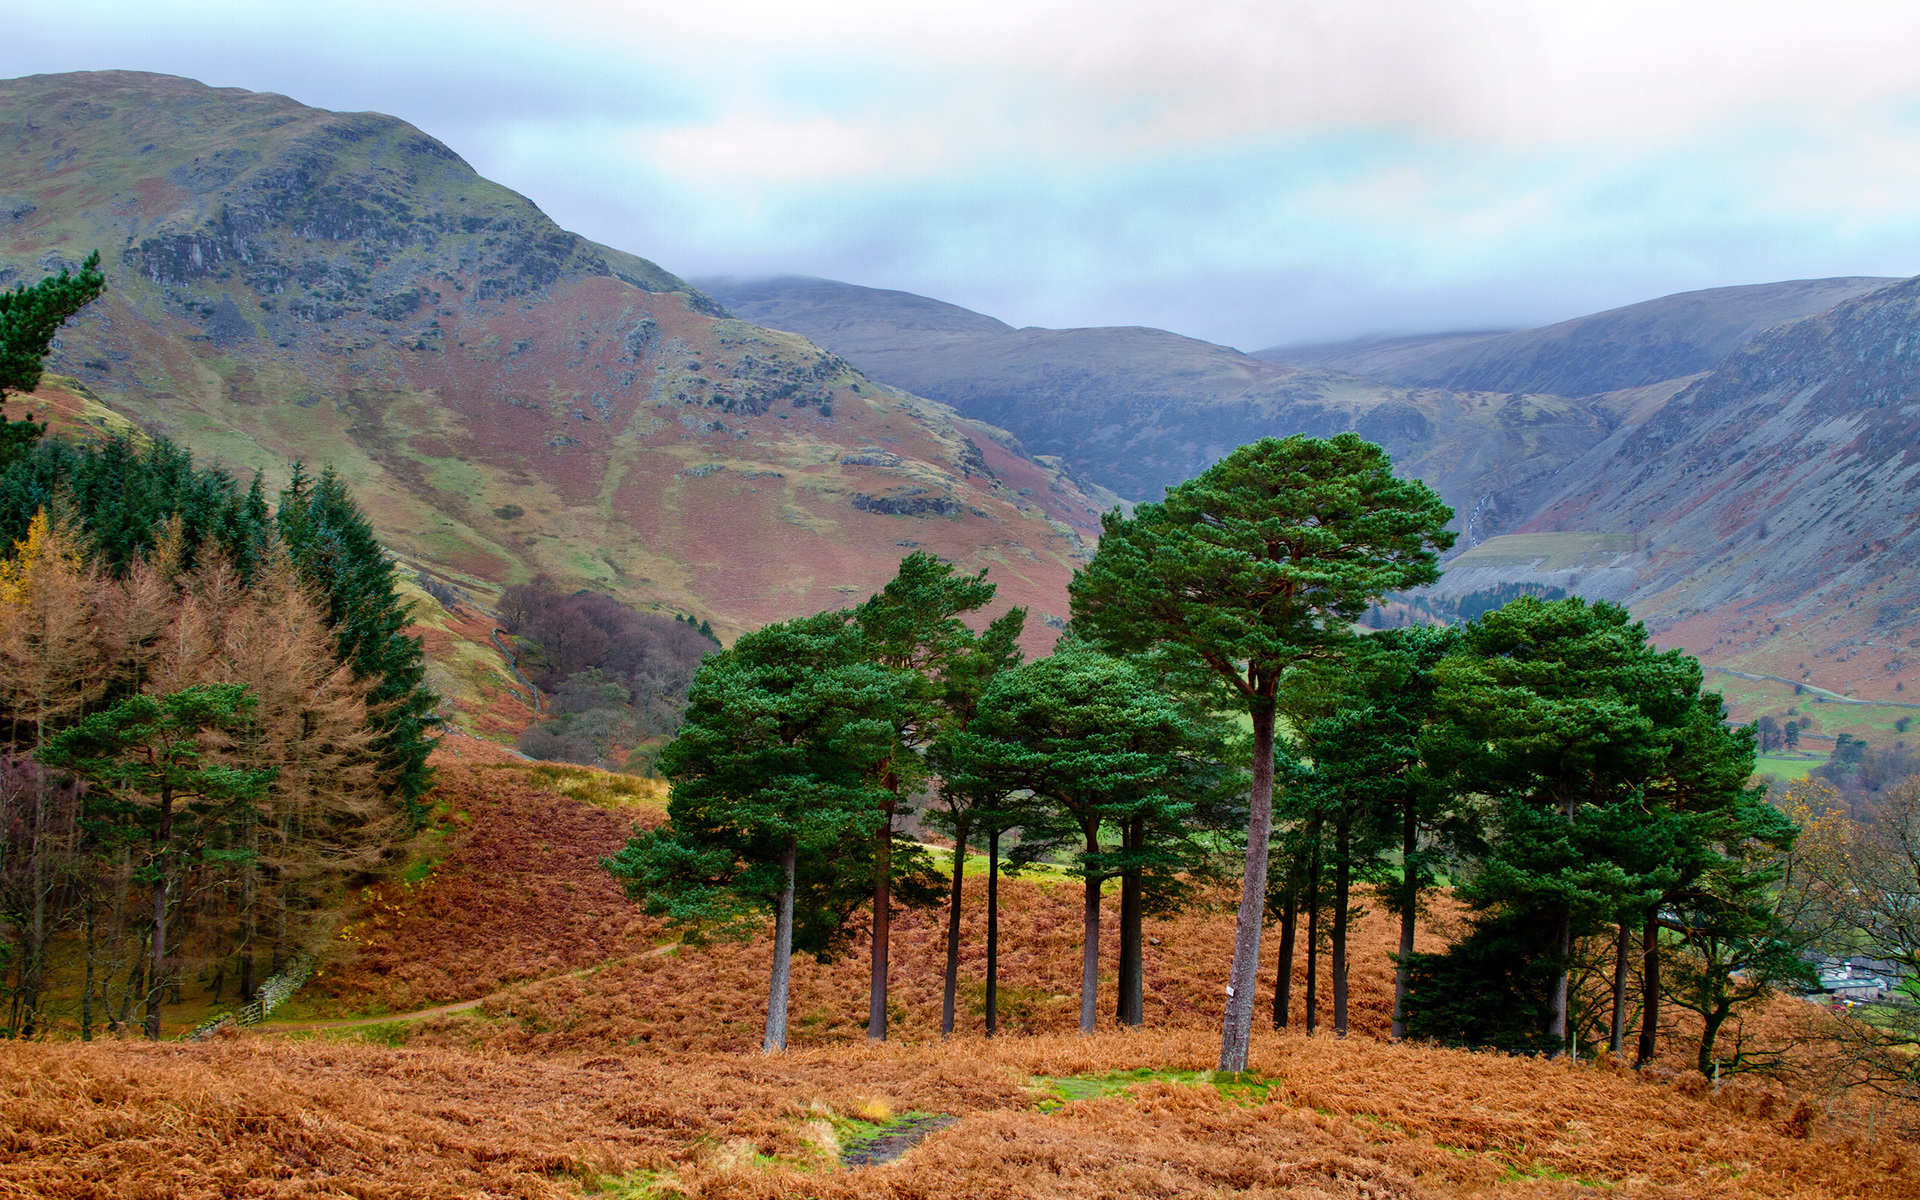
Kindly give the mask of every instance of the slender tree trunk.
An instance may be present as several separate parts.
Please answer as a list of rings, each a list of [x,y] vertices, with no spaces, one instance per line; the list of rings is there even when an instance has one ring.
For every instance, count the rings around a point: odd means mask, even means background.
[[[252,1000],[257,987],[255,953],[257,926],[259,832],[260,823],[256,816],[250,815],[248,821],[249,846],[253,856],[252,860],[245,865],[243,879],[241,941],[238,966],[239,980],[239,1002],[244,1004]]]
[[[895,801],[891,798],[883,805],[883,823],[878,833],[873,909],[868,1039],[883,1040],[887,1037],[888,957],[890,938],[891,838]]]
[[[1703,1028],[1697,1056],[1697,1068],[1702,1075],[1710,1079],[1715,1078],[1715,1052],[1718,1032],[1730,1015],[1730,1006],[1722,1001],[1703,1015]]]
[[[48,882],[50,848],[46,834],[47,781],[43,776],[35,789],[34,828],[31,844],[32,861],[31,870],[32,904],[30,920],[30,942],[23,965],[23,1012],[22,1031],[25,1037],[33,1037],[37,1030],[46,949]],[[44,737],[44,726],[39,736]]]
[[[172,815],[172,792],[163,785],[155,845],[157,877],[153,886],[153,925],[147,999],[146,1030],[147,1039],[156,1041],[161,1038],[165,979],[167,921],[170,877],[167,849],[170,843]]]
[[[1116,1013],[1119,1024],[1137,1027],[1143,1025],[1144,991],[1143,910],[1142,879],[1139,870],[1131,870],[1121,876],[1120,951],[1118,971]],[[1130,850],[1140,850],[1144,841],[1145,816],[1135,816],[1127,827],[1126,842]]]
[[[1319,923],[1321,905],[1319,896],[1320,866],[1318,843],[1318,832],[1316,828],[1314,848],[1310,857],[1309,876],[1306,887],[1307,925],[1306,988],[1305,997],[1307,1034],[1311,1037],[1317,1030]]]
[[[769,998],[763,1052],[769,1055],[785,1051],[787,1036],[797,845],[797,839],[789,838],[781,854],[782,886],[777,909],[775,937],[770,976]]]
[[[1551,1015],[1548,1033],[1554,1047],[1549,1056],[1564,1052],[1567,1044],[1569,1023],[1571,936],[1571,913],[1564,913],[1560,916],[1555,948],[1561,959],[1561,967],[1556,973],[1550,1000]]]
[[[1654,1058],[1658,1050],[1659,1015],[1661,1002],[1658,945],[1658,906],[1647,915],[1643,930],[1642,947],[1643,1010],[1635,1066],[1643,1065]]]
[[[1616,1062],[1623,1053],[1630,963],[1630,925],[1623,917],[1618,926],[1612,997],[1612,1008],[1609,1049]]]
[[[1551,1013],[1548,1034],[1555,1047],[1551,1053],[1556,1055],[1565,1049],[1568,1041],[1572,936],[1571,911],[1561,913],[1555,947],[1561,960],[1554,979],[1550,1000]],[[1566,823],[1570,826],[1574,823],[1575,802],[1571,797],[1564,799]]]
[[[1240,902],[1237,914],[1233,962],[1228,986],[1219,1069],[1238,1073],[1247,1070],[1260,945],[1265,915],[1265,901],[1272,818],[1275,711],[1265,689],[1250,709],[1253,737],[1253,764],[1246,854]]]
[[[1415,866],[1418,827],[1416,807],[1409,801],[1404,805],[1402,834],[1403,886],[1398,955],[1396,960],[1394,1005],[1391,1032],[1394,1041],[1405,1039],[1407,1021],[1406,1000],[1410,977],[1408,961],[1413,949],[1419,893],[1419,876]]]
[[[1350,820],[1344,813],[1336,828],[1335,905],[1333,916],[1331,973],[1334,997],[1334,1032],[1343,1039],[1347,1034],[1348,1002],[1347,940],[1351,882],[1350,845]]]
[[[1083,970],[1080,1025],[1082,1033],[1093,1033],[1096,1023],[1100,928],[1101,879],[1089,874],[1084,881],[1083,906]],[[1097,827],[1087,834],[1087,849],[1089,854],[1098,853]]]
[[[93,1035],[93,1016],[94,992],[96,985],[98,949],[96,935],[96,917],[97,901],[94,877],[88,877],[83,913],[85,936],[85,981],[81,1004],[81,1037],[83,1042],[91,1042]]]
[[[1001,831],[996,829],[989,834],[989,873],[987,903],[987,936],[985,998],[984,1002],[986,1035],[991,1038],[997,1034],[997,993],[999,916],[998,911],[998,848]]]
[[[141,945],[130,970],[120,1009],[117,1032],[124,1030],[131,1024],[134,1012],[146,994],[148,974],[150,935]]]
[[[959,948],[967,831],[964,825],[956,825],[947,938],[945,975],[942,1016],[942,1037],[950,1036],[954,1029],[959,960]]]
[[[1290,885],[1284,899],[1281,919],[1280,942],[1273,1005],[1273,1022],[1275,1029],[1283,1029],[1289,1025],[1293,961],[1295,956],[1296,930],[1299,902],[1297,889]]]

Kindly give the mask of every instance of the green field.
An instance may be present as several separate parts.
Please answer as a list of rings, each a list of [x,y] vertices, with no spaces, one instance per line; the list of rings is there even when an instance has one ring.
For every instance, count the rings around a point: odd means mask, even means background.
[[[1452,560],[1449,569],[1537,564],[1541,570],[1559,570],[1588,565],[1603,565],[1617,555],[1631,551],[1634,539],[1631,534],[1579,533],[1543,533],[1504,535],[1490,538]]]

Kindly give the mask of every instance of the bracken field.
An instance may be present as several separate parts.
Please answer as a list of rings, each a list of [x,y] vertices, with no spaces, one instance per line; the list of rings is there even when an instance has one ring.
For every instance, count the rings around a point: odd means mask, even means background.
[[[1003,884],[1003,1037],[984,1039],[979,1012],[984,879],[969,881],[960,1032],[938,1039],[944,914],[909,913],[895,924],[892,1042],[865,1042],[865,945],[835,964],[795,963],[792,1051],[774,1059],[758,1054],[768,953],[763,943],[692,949],[634,910],[595,862],[664,810],[659,787],[575,769],[504,763],[461,738],[462,756],[440,753],[440,832],[426,844],[432,872],[367,892],[290,1021],[197,1044],[60,1041],[0,1044],[0,1195],[63,1197],[357,1196],[1060,1197],[1186,1196],[1395,1197],[1920,1197],[1920,1177],[1890,1115],[1815,1081],[1817,1061],[1785,1080],[1732,1079],[1717,1088],[1691,1071],[1517,1058],[1388,1042],[1391,924],[1375,912],[1354,931],[1353,1036],[1261,1033],[1247,1076],[1215,1077],[1219,994],[1230,950],[1232,912],[1219,907],[1149,924],[1147,1028],[1113,1028],[1109,992],[1099,1033],[1077,1034],[1078,887],[1041,878]],[[894,1162],[853,1169],[840,1156],[911,1113],[954,1118]],[[1806,1005],[1782,999],[1748,1025],[1755,1039],[1816,1018]],[[1675,1027],[1667,1063],[1685,1064],[1685,1028]]]

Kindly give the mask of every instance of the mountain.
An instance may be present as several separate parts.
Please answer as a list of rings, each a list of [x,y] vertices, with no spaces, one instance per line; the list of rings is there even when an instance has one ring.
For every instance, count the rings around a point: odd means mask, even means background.
[[[1531,516],[1534,497],[1560,468],[1606,437],[1613,423],[1602,406],[1550,396],[1466,394],[1385,383],[1334,371],[1309,370],[1261,361],[1230,348],[1151,328],[1015,329],[984,315],[924,297],[819,279],[788,277],[760,280],[700,279],[699,286],[743,316],[811,338],[875,379],[951,404],[965,415],[1006,428],[1037,453],[1059,456],[1083,483],[1135,500],[1157,498],[1165,487],[1189,478],[1235,447],[1264,436],[1302,432],[1322,436],[1350,428],[1386,446],[1404,468],[1433,484],[1457,509],[1459,527],[1474,537],[1490,536]]]
[[[1719,288],[1676,294],[1530,330],[1506,333],[1431,335],[1261,350],[1254,356],[1272,362],[1353,372],[1403,384],[1474,391],[1535,392],[1580,396],[1639,387],[1706,371],[1763,331],[1823,311],[1847,299],[1898,282],[1893,278],[1844,277]]]
[[[1920,278],[1857,295],[1823,313],[1767,331],[1636,424],[1623,427],[1563,473],[1563,486],[1518,533],[1538,538],[1615,534],[1604,565],[1635,612],[1716,664],[1797,679],[1817,672],[1819,686],[1848,695],[1914,704],[1920,697],[1908,688],[1920,682],[1920,505]]]
[[[923,547],[968,567],[990,566],[1003,600],[1032,606],[1035,648],[1053,637],[1039,615],[1064,611],[1064,587],[1099,511],[1057,467],[1034,461],[1008,434],[873,381],[803,338],[748,323],[653,263],[561,230],[528,199],[478,176],[453,150],[393,116],[326,112],[280,97],[143,73],[102,71],[0,82],[0,119],[9,140],[0,164],[0,281],[30,281],[99,247],[110,290],[61,333],[42,404],[95,427],[109,411],[240,471],[265,470],[276,484],[291,461],[330,462],[351,483],[390,551],[428,577],[481,598],[540,572],[644,606],[695,614],[727,634],[861,598],[884,581],[908,547]],[[435,612],[426,619],[443,687],[521,720],[484,622]]]

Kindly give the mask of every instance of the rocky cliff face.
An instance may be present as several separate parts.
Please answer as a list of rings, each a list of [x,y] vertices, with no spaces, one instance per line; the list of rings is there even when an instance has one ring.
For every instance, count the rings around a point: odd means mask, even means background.
[[[10,138],[0,162],[0,271],[24,281],[100,248],[111,290],[63,333],[50,369],[74,379],[61,411],[103,406],[226,465],[280,476],[290,461],[333,462],[355,487],[389,547],[412,564],[478,596],[537,572],[709,619],[725,633],[863,598],[916,545],[993,574],[1005,599],[1059,612],[1068,575],[1098,525],[1096,507],[1058,470],[1033,461],[1008,435],[872,381],[803,338],[746,323],[660,267],[561,230],[529,200],[479,177],[449,148],[391,116],[327,113],[286,99],[151,75],[110,72],[0,82],[0,123]]]

